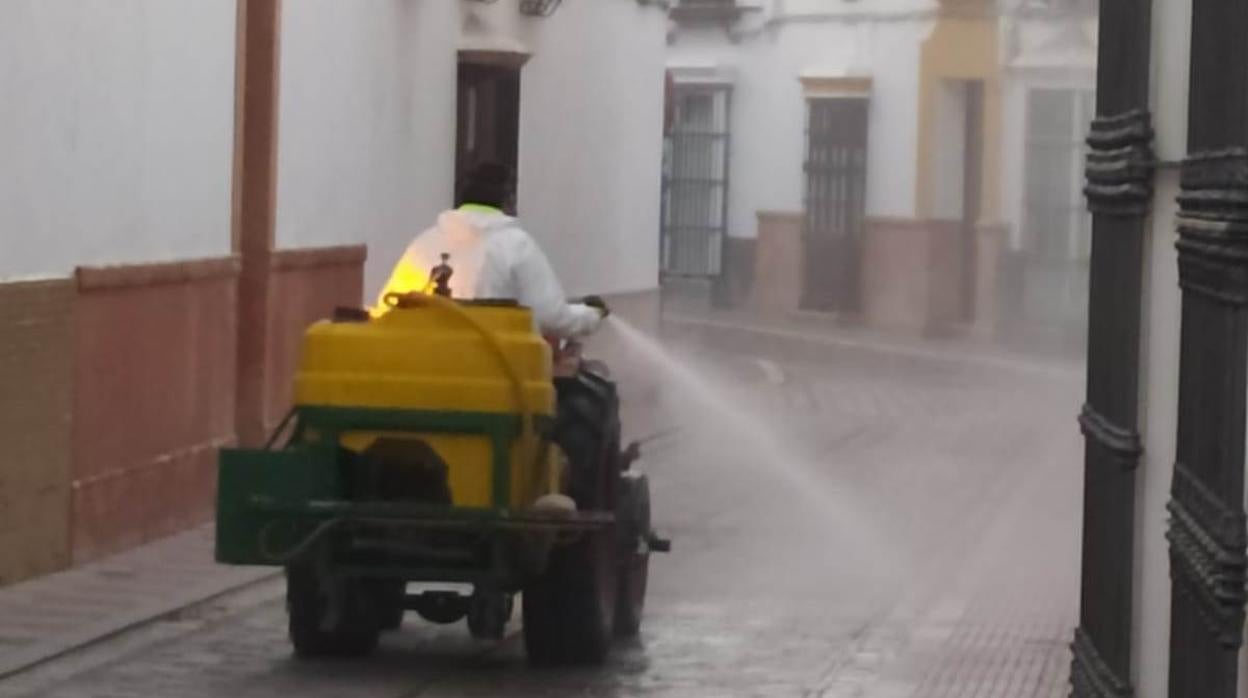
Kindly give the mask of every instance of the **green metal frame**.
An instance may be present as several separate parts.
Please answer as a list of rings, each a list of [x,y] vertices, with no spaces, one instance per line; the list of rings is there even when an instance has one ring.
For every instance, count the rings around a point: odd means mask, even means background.
[[[469,530],[496,533],[515,531],[585,531],[611,524],[614,518],[610,512],[580,512],[555,518],[511,510],[511,447],[521,434],[522,418],[513,414],[305,406],[294,409],[295,429],[284,449],[270,449],[291,423],[288,417],[266,450],[225,449],[221,453],[218,492],[217,557],[220,562],[239,564],[283,564],[311,550],[336,529],[357,523],[405,528]],[[391,431],[416,433],[481,435],[491,441],[492,507],[434,507],[430,505],[344,501],[338,475],[338,449],[343,434],[358,431]],[[537,433],[546,434],[554,420],[544,415],[535,418]]]

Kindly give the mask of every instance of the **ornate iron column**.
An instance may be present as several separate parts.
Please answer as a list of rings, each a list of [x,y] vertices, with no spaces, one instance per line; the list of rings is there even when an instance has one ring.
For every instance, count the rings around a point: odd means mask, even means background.
[[[1169,695],[1174,697],[1231,698],[1237,695],[1239,652],[1243,635],[1245,595],[1245,524],[1244,501],[1245,396],[1248,371],[1248,105],[1248,47],[1242,38],[1248,30],[1248,13],[1240,3],[1198,0],[1193,3],[1189,105],[1188,155],[1183,164],[1178,225],[1179,274],[1182,293],[1178,427],[1175,470],[1171,490],[1169,533],[1172,585]]]
[[[1100,12],[1097,114],[1088,142],[1091,149],[1086,170],[1088,206],[1093,214],[1093,236],[1090,272],[1087,400],[1079,420],[1086,440],[1080,624],[1073,641],[1072,694],[1075,698],[1126,697],[1134,694],[1130,680],[1133,609],[1135,476],[1141,450],[1137,424],[1143,240],[1152,197],[1153,156],[1149,98],[1151,7],[1149,0],[1102,0]]]

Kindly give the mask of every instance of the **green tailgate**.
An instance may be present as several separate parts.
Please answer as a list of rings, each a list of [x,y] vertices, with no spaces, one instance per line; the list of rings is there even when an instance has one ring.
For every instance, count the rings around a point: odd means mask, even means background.
[[[334,449],[320,448],[295,448],[281,451],[238,449],[222,449],[219,459],[216,535],[216,558],[218,562],[233,564],[278,564],[270,553],[288,549],[306,536],[317,523],[314,519],[296,520],[275,515],[273,510],[289,506],[297,507],[313,500],[334,500],[340,498],[340,486]]]

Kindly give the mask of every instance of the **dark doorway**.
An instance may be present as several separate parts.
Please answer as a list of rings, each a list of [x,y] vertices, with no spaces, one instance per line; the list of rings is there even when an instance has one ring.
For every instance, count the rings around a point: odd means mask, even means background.
[[[859,310],[859,275],[861,239],[865,207],[868,99],[843,96],[839,98],[818,98],[809,100],[809,121],[807,139],[805,216],[804,235],[804,277],[801,304],[803,309],[854,314]]]
[[[515,67],[479,64],[461,61],[458,70],[456,172],[456,199],[463,174],[475,164],[486,161],[498,162],[507,165],[516,173],[518,166],[519,114],[520,106],[520,69]]]

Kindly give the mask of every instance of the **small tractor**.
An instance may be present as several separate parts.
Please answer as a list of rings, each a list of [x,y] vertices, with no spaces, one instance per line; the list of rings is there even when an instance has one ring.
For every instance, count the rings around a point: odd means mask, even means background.
[[[228,449],[220,453],[215,557],[224,564],[284,566],[290,639],[298,657],[359,656],[374,650],[383,631],[398,629],[407,610],[437,625],[466,621],[474,638],[502,639],[517,595],[521,596],[524,639],[531,664],[601,663],[615,638],[639,633],[651,554],[671,549],[651,528],[648,479],[633,467],[640,449],[622,446],[618,395],[604,368],[587,361],[556,362],[552,345],[535,331],[531,311],[507,301],[458,301],[433,293],[387,295],[388,311],[376,318],[363,311],[341,311],[306,330],[295,384],[293,409],[263,449]]]

